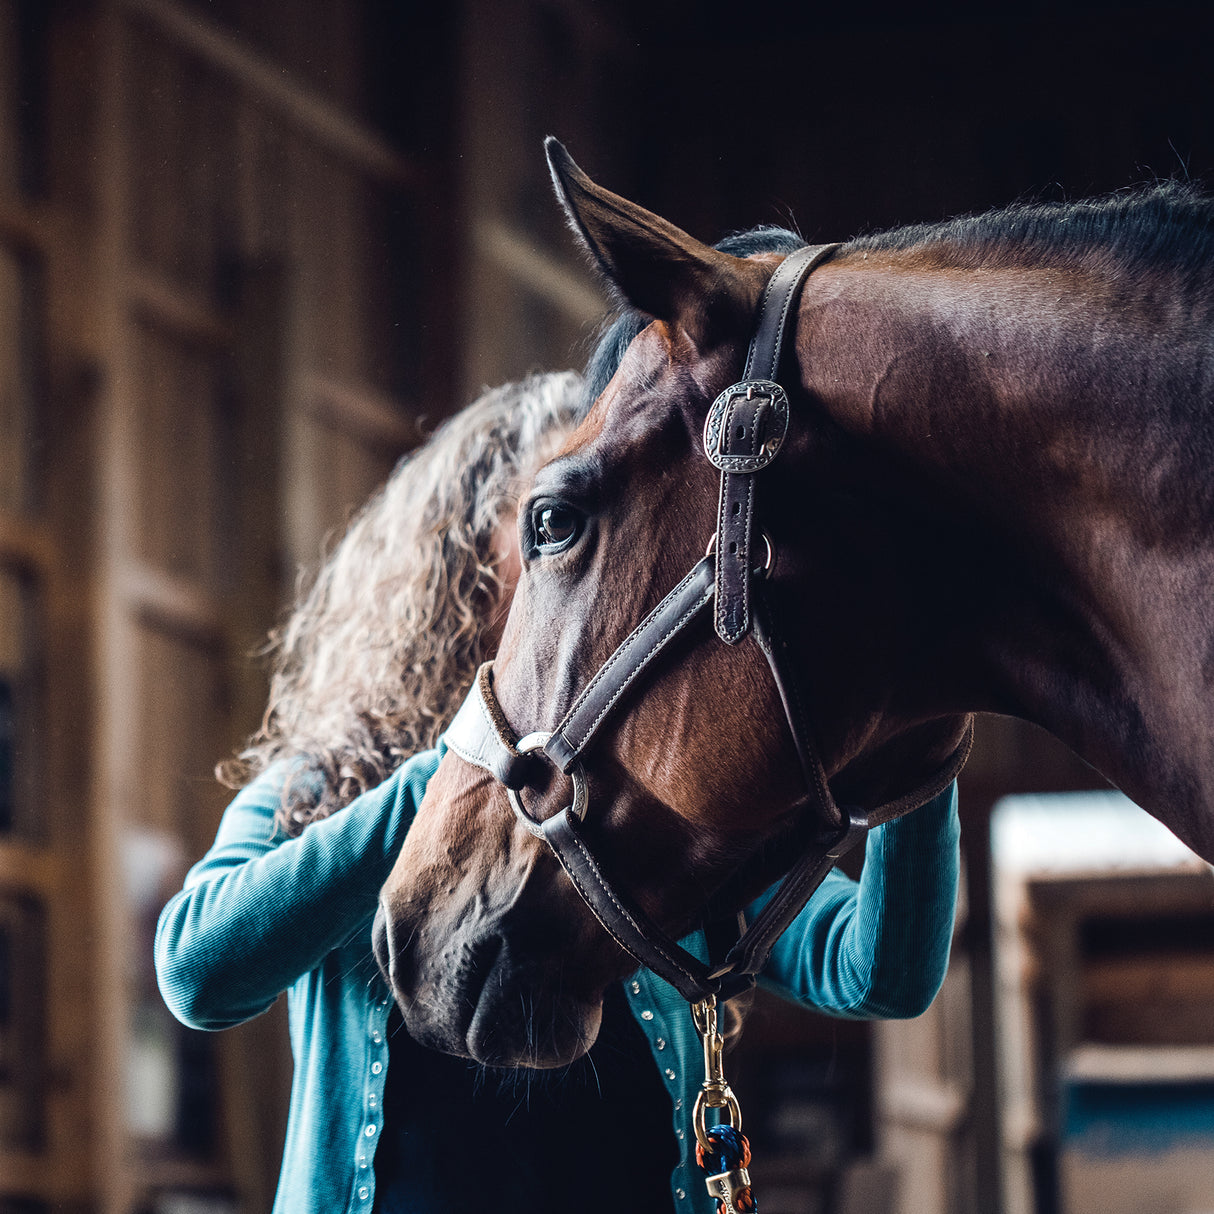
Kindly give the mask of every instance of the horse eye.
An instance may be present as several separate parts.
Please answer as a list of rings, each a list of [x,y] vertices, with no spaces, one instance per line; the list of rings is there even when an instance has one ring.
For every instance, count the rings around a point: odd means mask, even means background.
[[[550,553],[559,551],[570,545],[581,531],[581,516],[567,505],[560,503],[549,503],[538,506],[533,514],[533,520],[537,545],[542,553]]]

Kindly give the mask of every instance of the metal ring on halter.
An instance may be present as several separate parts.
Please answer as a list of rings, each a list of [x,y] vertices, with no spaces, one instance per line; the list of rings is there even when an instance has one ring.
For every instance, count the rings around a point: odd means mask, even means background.
[[[761,565],[752,570],[753,576],[769,577],[774,569],[775,565],[775,548],[769,536],[764,530],[759,533],[764,543],[764,559]],[[711,536],[704,555],[711,556],[716,548],[717,535],[715,531]]]
[[[580,764],[575,764],[566,774],[573,784],[573,801],[565,810],[577,821],[583,821],[589,804],[588,785]],[[538,837],[543,835],[543,823],[531,815],[524,805],[520,791],[507,788],[507,796],[510,804],[520,821],[530,832]],[[521,755],[541,751],[552,735],[548,732],[536,732],[523,736],[514,747]]]
[[[707,1133],[708,1128],[706,1114],[708,1108],[725,1109],[728,1114],[728,1124],[741,1133],[742,1123],[740,1105],[731,1088],[726,1085],[723,1093],[714,1093],[711,1102],[708,1092],[702,1090],[698,1095],[693,1110],[693,1128],[698,1142],[706,1150],[710,1151],[715,1148]]]

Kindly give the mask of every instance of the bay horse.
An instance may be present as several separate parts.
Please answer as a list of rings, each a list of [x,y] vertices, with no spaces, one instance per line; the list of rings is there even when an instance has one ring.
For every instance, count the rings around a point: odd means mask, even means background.
[[[781,637],[723,644],[708,611],[697,615],[619,695],[584,761],[582,839],[623,899],[672,937],[697,925],[709,900],[736,910],[792,864],[805,833],[804,768],[784,691],[771,679],[763,647],[778,647],[793,675],[830,806],[874,807],[922,786],[963,750],[972,712],[1022,716],[1055,734],[1209,861],[1214,854],[1214,203],[1193,189],[1167,183],[1095,201],[1018,205],[988,214],[863,237],[825,250],[787,308],[787,347],[778,378],[788,394],[789,432],[754,493],[754,562],[770,566],[763,589]],[[554,140],[548,144],[550,170],[574,232],[621,301],[643,318],[616,374],[562,452],[539,472],[518,510],[523,571],[486,690],[504,738],[554,728],[645,615],[703,558],[725,500],[703,443],[709,409],[735,380],[780,256],[731,257],[591,181]],[[594,1041],[604,990],[637,964],[599,924],[538,834],[569,798],[567,782],[545,768],[512,793],[493,772],[452,751],[444,756],[381,897],[375,944],[411,1033],[425,1043],[493,1065],[559,1066]]]

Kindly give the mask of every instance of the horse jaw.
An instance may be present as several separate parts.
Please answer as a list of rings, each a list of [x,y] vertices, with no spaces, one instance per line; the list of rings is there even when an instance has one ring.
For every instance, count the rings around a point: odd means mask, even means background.
[[[382,892],[373,932],[374,951],[412,1037],[423,1045],[488,1066],[545,1069],[566,1065],[586,1052],[597,1036],[606,981],[622,978],[634,965],[599,928],[587,908],[570,900],[567,880],[547,847],[519,827],[501,790],[488,776],[448,753],[440,764]]]

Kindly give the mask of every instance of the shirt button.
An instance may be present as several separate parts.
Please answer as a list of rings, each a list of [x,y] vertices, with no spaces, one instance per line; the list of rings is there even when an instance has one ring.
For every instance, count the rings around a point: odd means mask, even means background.
[[[641,1012],[641,1018],[646,1021],[653,1021],[654,1017],[654,1013],[648,1009]]]
[[[382,1034],[377,1028],[370,1033],[372,1043],[379,1044],[382,1040]]]
[[[672,1069],[666,1067],[665,1074],[668,1079],[672,1081],[676,1079],[676,1072]]]
[[[685,1139],[685,1131],[681,1128],[677,1128],[676,1131],[677,1138],[681,1140]]]
[[[684,1200],[686,1195],[683,1189],[679,1188],[676,1191],[676,1197],[680,1200]]]
[[[377,1098],[375,1094],[371,1093],[368,1097],[368,1101],[369,1107],[373,1108],[376,1107],[377,1102]]]
[[[630,985],[631,990],[634,995],[639,995],[641,990],[640,983],[634,979]]]
[[[373,1137],[376,1131],[376,1127],[373,1123],[367,1125],[364,1130],[364,1134],[368,1137]]]
[[[660,1051],[666,1049],[666,1043],[664,1039],[660,1037],[658,1037],[655,1042],[656,1048]]]
[[[678,1098],[675,1102],[674,1107],[675,1111],[680,1111],[683,1106],[683,1102],[682,1098]]]
[[[365,1201],[369,1198],[369,1188],[365,1186],[359,1187],[358,1194],[360,1200]]]
[[[380,1061],[376,1061],[371,1064],[371,1072],[377,1075],[382,1071],[383,1065]]]

